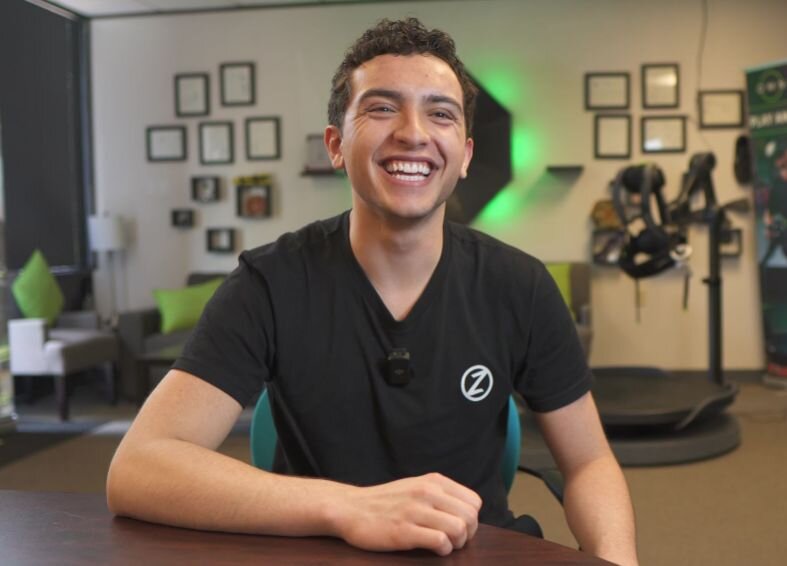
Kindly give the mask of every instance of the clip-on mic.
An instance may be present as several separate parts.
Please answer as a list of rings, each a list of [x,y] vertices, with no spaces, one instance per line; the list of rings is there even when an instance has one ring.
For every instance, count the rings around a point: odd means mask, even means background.
[[[384,376],[387,383],[394,386],[403,386],[408,384],[412,376],[412,369],[410,365],[410,354],[406,348],[395,348],[387,356],[384,366]]]

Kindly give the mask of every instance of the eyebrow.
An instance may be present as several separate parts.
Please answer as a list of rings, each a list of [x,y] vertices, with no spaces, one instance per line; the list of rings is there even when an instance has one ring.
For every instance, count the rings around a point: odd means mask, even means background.
[[[364,92],[359,98],[359,102],[363,102],[365,99],[376,97],[387,98],[399,102],[401,102],[404,98],[401,92],[389,89],[378,89],[370,89]],[[448,104],[455,107],[460,112],[462,112],[462,105],[452,97],[444,95],[433,94],[425,97],[425,101],[432,104],[439,103]]]

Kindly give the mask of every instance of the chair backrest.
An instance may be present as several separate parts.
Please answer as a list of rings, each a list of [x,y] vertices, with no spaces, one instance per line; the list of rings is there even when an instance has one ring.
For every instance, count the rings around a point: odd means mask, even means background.
[[[252,464],[257,467],[268,471],[272,471],[275,450],[277,441],[277,434],[273,420],[267,392],[265,389],[261,394],[256,405],[252,418],[250,434],[250,448]],[[508,409],[506,442],[502,464],[503,477],[506,490],[510,491],[519,464],[521,444],[521,438],[520,417],[514,399],[510,396]]]

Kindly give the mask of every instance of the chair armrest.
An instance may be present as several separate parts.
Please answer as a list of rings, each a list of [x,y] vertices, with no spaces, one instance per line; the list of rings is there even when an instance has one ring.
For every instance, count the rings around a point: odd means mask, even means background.
[[[556,469],[535,469],[519,465],[519,469],[530,475],[542,480],[549,491],[561,504],[563,503],[564,485],[562,474]]]
[[[154,308],[148,308],[120,313],[118,317],[117,333],[123,347],[136,355],[138,355],[144,352],[144,341],[146,337],[160,332],[160,327],[161,321],[158,309]]]
[[[10,358],[10,368],[12,375],[33,375],[46,373],[46,366],[44,352],[44,345],[47,339],[48,331],[45,318],[30,318],[9,320],[8,325],[9,354]]]
[[[74,328],[98,330],[100,327],[100,321],[97,311],[70,311],[61,313],[56,322],[55,326],[61,328]]]
[[[149,308],[123,312],[119,314],[116,330],[120,348],[119,366],[120,376],[120,392],[123,397],[129,399],[136,399],[138,392],[138,375],[137,358],[145,352],[145,341],[147,337],[160,332],[161,321],[158,309],[154,308]]]

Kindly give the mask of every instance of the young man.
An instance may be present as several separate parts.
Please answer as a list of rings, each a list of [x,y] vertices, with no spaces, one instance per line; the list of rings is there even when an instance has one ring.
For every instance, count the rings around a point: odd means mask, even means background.
[[[607,445],[589,389],[590,375],[567,310],[541,262],[479,233],[444,221],[445,204],[460,177],[466,176],[474,147],[469,135],[475,92],[448,35],[412,20],[383,21],[356,41],[334,77],[325,142],[335,168],[346,168],[353,191],[353,209],[341,216],[312,224],[271,244],[242,254],[237,268],[213,298],[179,361],[148,399],[115,455],[108,477],[109,506],[116,513],[185,527],[296,536],[332,535],[369,550],[426,548],[444,556],[473,538],[479,520],[502,526],[513,525],[500,472],[509,395],[519,390],[534,411],[565,478],[565,508],[569,523],[583,549],[619,563],[636,564],[632,510],[623,475]],[[289,475],[270,474],[216,453],[242,409],[264,385],[269,392],[282,450],[275,469]],[[390,364],[409,357],[403,380],[389,373]]]

